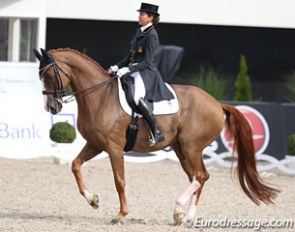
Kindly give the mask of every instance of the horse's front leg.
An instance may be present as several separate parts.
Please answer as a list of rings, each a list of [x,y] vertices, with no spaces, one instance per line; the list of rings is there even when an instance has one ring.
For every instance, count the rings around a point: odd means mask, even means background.
[[[107,151],[110,159],[113,172],[116,189],[118,193],[120,202],[120,210],[118,214],[112,219],[111,223],[114,224],[118,224],[128,213],[128,209],[125,190],[125,180],[124,165],[124,161],[123,150],[120,146],[112,145],[111,148]]]
[[[84,181],[82,177],[81,170],[81,168],[82,164],[91,159],[101,152],[93,148],[87,143],[77,157],[73,160],[72,165],[72,171],[74,175],[80,192],[82,196],[84,196],[90,206],[91,205],[94,209],[98,209],[99,200],[98,196],[95,194],[91,194],[88,190]]]

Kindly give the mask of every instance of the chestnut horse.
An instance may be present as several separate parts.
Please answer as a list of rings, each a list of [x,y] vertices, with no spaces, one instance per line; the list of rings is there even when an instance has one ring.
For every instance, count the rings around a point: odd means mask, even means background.
[[[163,149],[168,146],[172,148],[178,157],[182,167],[191,182],[187,189],[177,198],[175,206],[174,217],[176,224],[182,224],[187,218],[192,219],[195,214],[195,209],[205,183],[209,177],[202,158],[202,151],[217,138],[225,125],[228,134],[234,141],[234,149],[238,155],[237,168],[238,179],[242,189],[249,198],[256,204],[263,202],[267,204],[272,203],[279,191],[264,184],[257,171],[251,129],[249,124],[243,115],[232,106],[220,103],[207,93],[197,87],[181,85],[172,85],[177,95],[180,107],[176,114],[155,116],[161,130],[165,136],[165,140],[150,147],[147,142],[149,132],[142,118],[138,120],[139,129],[137,139],[133,151],[146,153]],[[120,108],[117,78],[112,77],[95,61],[83,54],[75,50],[66,48],[47,51],[41,49],[42,54],[34,49],[35,54],[40,62],[39,74],[44,87],[45,103],[45,109],[52,114],[58,114],[62,107],[64,90],[70,85],[74,91],[73,95],[78,105],[78,130],[87,142],[79,154],[72,162],[72,170],[80,192],[93,208],[98,208],[98,196],[89,192],[81,174],[81,165],[94,157],[103,151],[108,153],[113,172],[115,185],[119,196],[120,204],[119,213],[113,218],[112,223],[119,223],[128,213],[125,189],[124,162],[124,155],[123,151],[126,141],[126,130],[131,121],[131,117]],[[190,198],[190,204],[187,216],[184,206]]]

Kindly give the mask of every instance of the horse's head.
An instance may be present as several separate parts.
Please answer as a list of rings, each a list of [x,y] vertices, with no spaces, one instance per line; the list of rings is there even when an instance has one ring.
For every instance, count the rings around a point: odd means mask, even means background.
[[[43,85],[43,89],[42,94],[43,92],[44,98],[45,110],[53,114],[56,114],[60,112],[62,108],[62,99],[65,94],[66,89],[69,84],[71,79],[69,73],[70,75],[70,68],[65,63],[56,61],[53,56],[53,55],[49,53],[45,50],[41,48],[41,55],[35,48],[34,51],[35,55],[40,62],[39,71],[39,76],[41,81]]]

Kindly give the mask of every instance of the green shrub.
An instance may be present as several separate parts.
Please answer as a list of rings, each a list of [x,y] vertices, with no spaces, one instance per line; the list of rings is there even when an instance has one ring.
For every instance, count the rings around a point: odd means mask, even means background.
[[[235,84],[236,91],[234,100],[237,101],[252,101],[251,86],[250,78],[247,72],[248,72],[248,67],[246,61],[246,59],[244,55],[241,55],[240,64],[240,70],[237,76]]]
[[[293,134],[289,136],[287,140],[287,149],[288,155],[290,155],[295,156],[295,134]]]
[[[220,100],[225,100],[229,98],[228,94],[231,87],[232,76],[228,75],[229,74],[222,73],[221,69],[217,70],[212,67],[213,66],[207,65],[198,65],[192,72],[188,73],[185,77],[186,84],[188,84],[196,86],[204,90],[214,97],[215,99]]]
[[[288,74],[287,74],[282,78],[284,81],[283,86],[286,90],[286,95],[284,96],[287,101],[295,103],[295,71],[293,70]]]
[[[50,139],[55,142],[62,143],[72,143],[76,137],[76,132],[74,127],[70,124],[66,122],[57,122],[59,123],[55,123],[50,130]]]

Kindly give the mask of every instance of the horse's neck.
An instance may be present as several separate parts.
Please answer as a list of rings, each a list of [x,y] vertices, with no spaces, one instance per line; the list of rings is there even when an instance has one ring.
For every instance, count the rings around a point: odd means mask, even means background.
[[[81,91],[88,88],[92,86],[103,82],[110,78],[109,77],[104,69],[96,64],[92,61],[85,58],[78,54],[74,54],[78,57],[69,59],[68,65],[71,67],[73,73],[71,83],[72,81],[72,87],[75,88],[75,91]]]
[[[73,52],[69,51],[64,53],[65,63],[71,67],[72,74],[71,83],[72,88],[75,92],[79,92],[88,89],[105,81],[109,79],[109,77],[105,70],[94,62],[79,54]],[[76,97],[77,102],[79,111],[93,113],[93,111],[98,111],[102,105],[102,101],[106,101],[104,97],[111,87],[111,85],[107,85],[100,87],[91,92],[87,92],[79,94]]]

